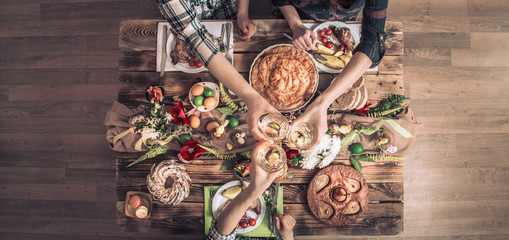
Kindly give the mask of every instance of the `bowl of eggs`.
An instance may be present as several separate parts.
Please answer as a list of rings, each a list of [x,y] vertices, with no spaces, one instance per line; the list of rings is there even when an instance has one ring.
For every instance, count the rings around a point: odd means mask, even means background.
[[[190,101],[194,108],[202,112],[207,112],[217,107],[219,103],[219,95],[220,97],[219,87],[217,84],[210,82],[200,82],[192,86],[189,92],[189,97]]]

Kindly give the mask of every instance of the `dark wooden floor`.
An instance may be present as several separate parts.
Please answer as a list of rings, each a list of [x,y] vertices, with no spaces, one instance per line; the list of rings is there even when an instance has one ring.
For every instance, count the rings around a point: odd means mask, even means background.
[[[140,236],[120,231],[116,225],[114,186],[115,182],[114,153],[107,148],[102,120],[116,96],[119,21],[127,19],[160,19],[160,13],[152,0],[0,0],[0,239],[75,239],[186,239],[181,236]],[[407,95],[412,98],[411,105],[425,128],[418,137],[414,150],[405,162],[405,231],[401,234],[387,239],[509,239],[509,93],[509,25],[509,3],[505,0],[424,0],[420,1],[390,0],[389,19],[405,23],[405,50],[404,73]],[[271,9],[268,0],[251,3],[252,18],[267,18]],[[328,239],[332,237],[298,237],[298,239]],[[365,235],[356,239],[377,239]],[[339,235],[331,238],[344,239]]]

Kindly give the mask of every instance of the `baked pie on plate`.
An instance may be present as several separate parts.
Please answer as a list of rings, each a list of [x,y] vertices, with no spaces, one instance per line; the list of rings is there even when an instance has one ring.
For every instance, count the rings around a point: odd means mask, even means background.
[[[311,99],[316,91],[318,84],[318,71],[313,61],[307,53],[289,44],[279,44],[270,47],[262,51],[255,59],[251,67],[249,79],[251,84],[256,91],[278,110],[284,112],[289,112],[297,110],[306,105]]]

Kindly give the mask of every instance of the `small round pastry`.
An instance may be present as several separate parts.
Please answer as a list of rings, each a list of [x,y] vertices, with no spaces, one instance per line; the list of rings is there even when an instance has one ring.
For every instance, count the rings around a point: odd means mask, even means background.
[[[148,208],[144,206],[141,206],[137,209],[136,209],[135,213],[136,217],[142,219],[147,217],[148,215]]]
[[[134,209],[138,208],[142,203],[141,198],[137,195],[132,195],[129,200],[129,206],[130,206]]]

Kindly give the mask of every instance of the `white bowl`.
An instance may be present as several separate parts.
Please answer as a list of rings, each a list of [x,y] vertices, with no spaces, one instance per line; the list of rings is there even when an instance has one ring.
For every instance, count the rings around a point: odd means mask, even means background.
[[[202,112],[207,112],[217,107],[219,103],[219,99],[220,95],[219,87],[217,84],[210,82],[200,82],[196,84],[190,89],[197,85],[200,85],[206,88],[209,88],[213,90],[214,92],[214,97],[216,100],[216,104],[213,108],[207,109],[203,106],[204,105],[198,107],[194,105],[193,100],[195,96],[194,97],[191,93],[191,91],[189,91],[189,99],[193,107],[198,110]]]

